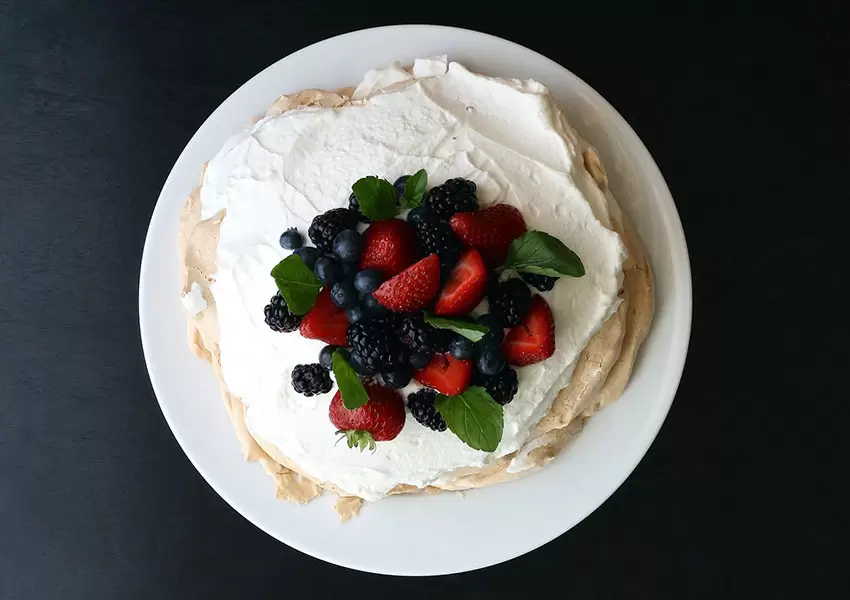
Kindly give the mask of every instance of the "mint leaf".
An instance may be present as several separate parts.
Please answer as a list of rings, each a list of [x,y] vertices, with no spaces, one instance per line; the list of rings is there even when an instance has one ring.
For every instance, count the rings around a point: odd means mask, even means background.
[[[393,218],[397,213],[397,194],[395,189],[389,181],[372,176],[359,179],[352,185],[352,189],[358,201],[359,206],[362,213],[373,220],[384,220]]]
[[[471,448],[488,452],[494,452],[502,439],[504,423],[503,407],[496,403],[485,389],[481,387],[474,386],[455,396],[446,396],[442,394],[436,394],[435,407],[446,422],[449,429]]]
[[[293,314],[304,315],[311,309],[322,286],[312,271],[303,261],[299,255],[292,254],[281,261],[272,269],[271,274],[289,309]]]
[[[332,362],[333,372],[342,397],[343,403],[346,409],[354,410],[364,405],[368,402],[368,395],[359,377],[350,364],[343,353],[338,350],[332,354]]]
[[[504,267],[513,269],[517,271],[554,277],[564,275],[574,277],[582,277],[585,273],[585,269],[579,257],[558,239],[546,233],[539,231],[529,231],[514,240],[510,246],[507,260]]]
[[[424,317],[424,321],[434,327],[440,329],[448,329],[468,339],[473,342],[479,342],[489,331],[489,327],[456,319],[439,317],[426,313]]]
[[[414,174],[406,181],[403,195],[401,199],[402,207],[411,209],[419,207],[422,203],[427,189],[427,173],[423,168]]]

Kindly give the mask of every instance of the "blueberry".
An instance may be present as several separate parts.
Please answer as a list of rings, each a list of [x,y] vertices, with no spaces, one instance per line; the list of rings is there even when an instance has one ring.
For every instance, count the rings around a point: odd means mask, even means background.
[[[322,255],[318,249],[313,247],[300,247],[295,250],[294,253],[300,256],[305,264],[312,270],[315,266],[317,261]]]
[[[361,305],[355,305],[347,310],[347,315],[349,323],[352,324],[356,323],[368,317],[368,311]]]
[[[365,361],[356,353],[351,353],[349,360],[351,365],[356,372],[361,375],[370,375],[374,374],[374,371],[369,369]]]
[[[478,318],[477,320],[479,324],[487,326],[489,331],[479,343],[482,345],[496,345],[500,344],[504,337],[504,333],[501,318],[496,315],[490,314],[485,314]]]
[[[397,193],[398,197],[402,197],[405,191],[405,187],[407,182],[411,175],[403,175],[396,180],[393,185]]]
[[[294,228],[289,228],[280,237],[279,241],[282,248],[290,250],[295,250],[299,248],[303,245],[303,239],[300,233]]]
[[[319,354],[319,363],[327,370],[332,370],[332,357],[334,352],[337,348],[336,346],[328,345],[323,347]]]
[[[463,360],[471,358],[473,351],[473,343],[467,338],[460,336],[456,336],[449,345],[449,353],[455,358],[459,360]]]
[[[372,294],[367,294],[363,296],[362,303],[364,307],[371,315],[376,316],[380,316],[386,312],[386,308],[382,306]]]
[[[432,353],[420,352],[411,354],[409,361],[410,365],[415,369],[422,369],[426,367],[430,362],[432,357]]]
[[[410,224],[415,225],[421,222],[428,222],[432,223],[437,221],[438,219],[437,215],[424,207],[417,207],[412,209],[411,209],[407,215],[407,220]]]
[[[332,300],[335,305],[340,308],[351,308],[357,303],[358,295],[352,284],[350,282],[338,281],[332,285],[330,295]]]
[[[411,369],[407,366],[403,366],[396,370],[388,373],[382,374],[382,379],[387,386],[399,389],[409,385],[411,378]]]
[[[320,257],[315,263],[314,273],[320,282],[326,285],[332,285],[337,279],[339,277],[340,271],[338,264],[334,259],[327,257]]]
[[[341,269],[341,279],[348,282],[353,281],[357,271],[356,263],[347,263],[343,262],[345,263],[340,263]]]
[[[356,231],[352,229],[347,229],[338,233],[333,240],[333,251],[342,261],[352,263],[358,260],[363,248],[363,241],[361,235]]]
[[[370,293],[376,290],[379,286],[382,279],[380,271],[376,269],[367,269],[357,273],[354,278],[354,285],[357,290],[362,293]]]
[[[491,346],[485,346],[479,353],[476,362],[477,367],[480,372],[485,375],[497,375],[505,366],[505,361],[499,348]]]

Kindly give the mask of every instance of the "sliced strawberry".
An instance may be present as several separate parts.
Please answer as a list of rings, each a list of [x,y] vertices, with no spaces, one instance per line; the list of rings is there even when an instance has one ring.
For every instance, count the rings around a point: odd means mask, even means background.
[[[443,394],[451,396],[459,394],[469,386],[472,375],[473,365],[472,360],[459,360],[446,353],[436,353],[431,361],[425,368],[415,371],[413,377],[422,384],[434,389]]]
[[[329,406],[329,416],[332,423],[348,440],[349,447],[374,448],[374,442],[392,440],[401,432],[405,421],[405,406],[401,395],[393,389],[372,383],[366,383],[365,386],[369,399],[365,405],[353,410],[345,408],[339,390],[334,396]]]
[[[498,204],[473,212],[458,213],[451,217],[449,222],[452,229],[461,241],[468,247],[477,248],[489,267],[494,268],[504,264],[512,241],[527,231],[526,225],[520,211],[510,205]]]
[[[485,294],[488,281],[488,270],[480,254],[476,249],[472,248],[463,253],[441,291],[434,309],[435,314],[444,316],[455,315],[465,315],[477,306]]]
[[[301,335],[306,338],[318,339],[332,345],[347,346],[347,338],[348,320],[345,309],[338,308],[330,298],[330,287],[325,287],[320,292],[313,307],[302,319],[299,330]]]
[[[440,262],[437,254],[432,254],[419,261],[392,278],[384,282],[373,294],[381,305],[394,312],[403,312],[419,310],[425,307],[438,293],[440,284]]]
[[[548,304],[542,296],[535,295],[531,303],[531,307],[526,317],[519,325],[508,330],[507,334],[502,344],[502,351],[508,364],[516,366],[525,366],[540,362],[552,356],[555,350],[555,328],[553,315]]]
[[[385,278],[393,277],[418,260],[421,255],[416,235],[412,226],[405,221],[397,219],[390,219],[373,223],[363,234],[363,240],[364,244],[359,266],[360,270],[371,268],[379,270]]]

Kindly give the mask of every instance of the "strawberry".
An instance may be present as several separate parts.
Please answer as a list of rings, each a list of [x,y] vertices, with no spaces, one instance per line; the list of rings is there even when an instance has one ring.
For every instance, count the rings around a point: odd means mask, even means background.
[[[339,390],[334,396],[329,406],[329,416],[332,423],[347,439],[349,448],[358,447],[362,450],[366,448],[375,449],[375,442],[392,440],[401,432],[405,421],[405,404],[400,394],[393,389],[372,383],[364,383],[369,398],[368,402],[359,408],[352,410],[345,408]]]
[[[300,325],[300,333],[304,338],[318,339],[332,345],[347,346],[347,338],[348,320],[345,309],[337,307],[331,299],[329,287],[325,287],[320,292],[313,307],[303,318]]]
[[[477,306],[483,297],[487,287],[488,279],[488,270],[478,250],[471,248],[462,255],[444,286],[437,300],[434,311],[438,315],[448,316],[455,315],[465,315]]]
[[[447,353],[436,353],[429,364],[425,368],[415,371],[413,377],[422,384],[434,389],[443,394],[453,396],[461,393],[469,386],[472,375],[473,365],[472,360],[459,360]]]
[[[411,225],[405,221],[397,219],[391,219],[375,222],[363,233],[363,246],[359,266],[360,271],[370,268],[378,269],[385,278],[393,277],[418,260],[421,255],[415,231]]]
[[[403,312],[420,310],[426,306],[438,293],[440,285],[440,263],[438,254],[432,254],[417,262],[392,278],[384,282],[373,294],[374,298],[384,307],[394,312]]]
[[[452,229],[459,239],[468,247],[477,248],[489,267],[494,268],[504,264],[511,242],[516,238],[526,232],[527,228],[521,213],[514,207],[504,204],[498,204],[473,212],[458,213],[451,217],[449,222]]]
[[[509,365],[520,366],[531,365],[549,358],[555,352],[555,329],[553,316],[550,307],[542,296],[536,294],[532,300],[530,309],[524,320],[517,326],[509,329],[501,346],[505,358]]]

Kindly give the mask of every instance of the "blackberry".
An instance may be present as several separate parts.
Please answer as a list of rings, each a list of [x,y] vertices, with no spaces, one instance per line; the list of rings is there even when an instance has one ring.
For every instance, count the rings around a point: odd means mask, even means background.
[[[492,314],[498,315],[504,327],[513,327],[519,325],[529,312],[531,301],[531,291],[521,279],[512,278],[502,282],[494,282],[490,287],[488,293],[489,308]]]
[[[450,274],[462,251],[463,246],[447,223],[438,221],[430,222],[420,219],[414,226],[421,249],[425,255],[436,253],[440,256],[441,273],[445,279]]]
[[[330,210],[315,217],[312,222],[308,230],[309,237],[316,247],[327,253],[333,252],[333,241],[337,234],[346,229],[355,229],[358,218],[358,213],[345,208],[338,208]]]
[[[268,305],[264,307],[265,323],[273,330],[279,332],[291,332],[297,330],[303,318],[290,312],[284,299],[278,291],[271,299]]]
[[[425,323],[421,313],[411,313],[398,316],[397,321],[396,332],[401,342],[409,348],[414,353],[431,354],[434,350],[434,345],[436,336],[434,328],[430,325]]]
[[[477,210],[478,206],[476,194],[476,183],[460,178],[447,180],[443,185],[433,187],[426,195],[424,205],[443,219],[447,220],[457,212],[471,212]]]
[[[559,278],[542,275],[527,273],[520,273],[520,275],[525,282],[535,288],[539,291],[544,292],[552,290]]]
[[[444,431],[448,428],[444,419],[436,410],[434,402],[436,395],[435,391],[428,389],[422,389],[408,396],[407,407],[414,419],[422,425],[435,431]]]
[[[295,391],[306,396],[311,396],[329,392],[332,387],[332,382],[328,371],[319,363],[312,364],[300,364],[295,367],[292,372],[292,384]]]
[[[348,326],[347,339],[352,352],[362,359],[363,366],[367,372],[389,372],[394,370],[405,362],[404,349],[397,337],[389,320],[381,318],[377,318],[369,320],[361,320]]]
[[[509,367],[505,367],[497,375],[485,375],[479,372],[474,375],[473,384],[484,387],[495,401],[499,404],[503,406],[511,402],[518,390],[518,383],[517,374],[515,370]]]

